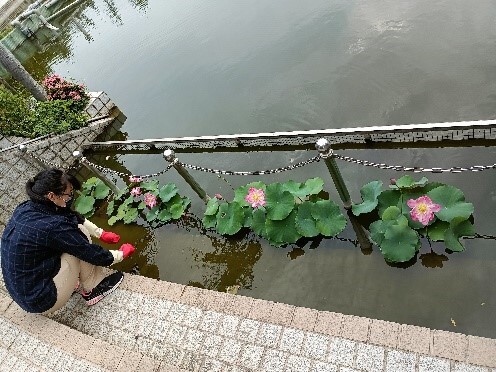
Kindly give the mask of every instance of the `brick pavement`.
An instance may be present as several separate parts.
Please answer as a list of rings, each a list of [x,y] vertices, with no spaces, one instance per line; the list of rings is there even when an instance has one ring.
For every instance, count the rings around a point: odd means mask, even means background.
[[[357,371],[468,372],[496,372],[496,340],[311,309],[212,291],[127,274],[119,289],[95,306],[88,308],[76,293],[65,307],[49,318],[25,313],[5,295],[0,296],[0,370],[90,371],[103,370],[132,371],[316,371],[353,372]]]

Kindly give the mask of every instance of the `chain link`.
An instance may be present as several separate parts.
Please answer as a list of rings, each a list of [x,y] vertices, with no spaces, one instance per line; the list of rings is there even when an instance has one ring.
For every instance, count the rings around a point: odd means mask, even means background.
[[[145,175],[135,175],[128,173],[124,173],[120,172],[95,164],[90,161],[85,157],[82,157],[80,160],[93,167],[103,172],[107,172],[115,174],[124,178],[133,177],[144,179],[148,178],[157,177],[167,172],[174,164],[170,163],[165,169],[159,172],[151,174]]]
[[[462,167],[440,168],[407,167],[403,166],[395,165],[389,165],[382,163],[378,163],[370,162],[366,160],[361,160],[347,156],[340,155],[335,153],[331,156],[337,159],[361,165],[375,167],[381,169],[419,173],[421,172],[434,173],[459,173],[467,171],[477,172],[496,168],[496,164],[491,165],[487,166],[481,166],[477,165],[469,167]]]
[[[259,175],[272,174],[279,173],[292,170],[321,160],[320,154],[305,161],[292,165],[284,167],[274,169],[270,170],[258,171],[227,171],[209,168],[202,167],[188,164],[178,161],[177,164],[186,168],[199,171],[210,173],[226,175],[239,175],[243,176],[250,175]]]
[[[68,167],[63,165],[54,163],[41,158],[34,153],[33,152],[29,152],[28,155],[31,156],[38,161],[48,166],[55,168],[71,170],[77,168],[77,165],[73,165]]]

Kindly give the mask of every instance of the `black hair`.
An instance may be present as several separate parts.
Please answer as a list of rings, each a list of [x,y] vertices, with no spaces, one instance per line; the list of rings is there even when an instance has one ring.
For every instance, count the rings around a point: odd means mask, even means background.
[[[32,201],[39,203],[45,203],[49,202],[46,196],[50,191],[57,195],[61,195],[67,188],[68,184],[72,185],[73,189],[79,190],[81,186],[80,182],[73,176],[57,168],[52,168],[40,172],[34,177],[28,180],[26,184],[26,193]]]

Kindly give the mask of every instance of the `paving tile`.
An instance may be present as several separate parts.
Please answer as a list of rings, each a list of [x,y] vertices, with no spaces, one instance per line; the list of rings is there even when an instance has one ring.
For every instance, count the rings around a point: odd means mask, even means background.
[[[292,322],[293,316],[294,316],[295,306],[281,303],[274,303],[272,306],[272,310],[269,317],[268,321],[282,326],[290,326]]]
[[[205,358],[203,355],[188,351],[184,353],[184,355],[179,366],[181,368],[188,371],[195,371],[199,369],[203,364],[205,360]]]
[[[189,308],[184,316],[182,324],[186,326],[192,328],[197,328],[201,322],[203,316],[203,312],[201,309],[194,307],[190,307],[192,308]]]
[[[233,339],[225,339],[222,347],[217,358],[222,361],[226,362],[230,364],[235,364],[239,356],[241,349],[241,343]]]
[[[432,346],[431,355],[439,357],[451,359],[459,361],[465,361],[467,356],[468,342],[467,336],[461,334],[444,331],[435,330],[433,333],[433,342]]]
[[[131,350],[127,350],[126,353],[125,357],[121,359],[115,370],[121,372],[136,371],[140,370],[138,368],[140,362],[142,358],[142,354]]]
[[[488,370],[487,368],[468,364],[459,362],[455,362],[453,367],[451,371],[454,372],[487,372]]]
[[[312,372],[338,372],[339,367],[338,366],[334,364],[317,361],[318,362],[315,362],[310,370]]]
[[[158,370],[160,363],[160,361],[154,359],[147,356],[143,356],[140,361],[138,365],[137,370],[141,372],[153,372]]]
[[[367,344],[359,343],[357,344],[356,367],[360,369],[372,372],[378,371],[382,371],[384,364],[384,357],[385,351],[383,347]]]
[[[420,355],[418,365],[418,372],[450,372],[450,362],[447,360],[425,356]]]
[[[303,351],[304,355],[308,358],[324,361],[327,359],[327,354],[329,342],[330,340],[328,336],[320,334],[314,333],[307,333],[306,338],[303,345]]]
[[[184,341],[184,348],[187,350],[195,352],[200,350],[200,348],[206,336],[204,332],[194,329],[189,329],[186,334]]]
[[[252,342],[252,343],[256,341],[258,332],[262,325],[262,323],[251,319],[243,319],[240,323],[238,329],[238,333],[237,335],[239,339],[245,342]]]
[[[222,345],[224,340],[221,336],[209,334],[208,333],[203,344],[201,348],[201,352],[209,356],[214,358],[217,357],[217,356]]]
[[[307,308],[299,307],[295,307],[291,324],[292,327],[308,331],[313,331],[317,320],[318,312],[317,310]]]
[[[240,364],[245,367],[254,370],[258,368],[264,351],[264,348],[260,346],[250,344],[246,344],[242,346],[240,354]]]
[[[431,330],[427,328],[403,324],[400,327],[400,331],[398,339],[398,348],[403,350],[410,351],[423,354],[429,354],[432,340]]]
[[[175,324],[172,324],[170,328],[166,338],[167,342],[173,345],[179,345],[181,342],[186,332],[187,328],[183,326]]]
[[[285,370],[287,372],[309,372],[312,365],[312,361],[309,359],[302,357],[294,355],[290,355],[286,363]]]
[[[381,346],[388,346],[386,347],[396,348],[398,341],[399,329],[399,325],[400,324],[381,320],[377,320],[373,319],[370,324],[369,335],[369,342]]]
[[[406,372],[415,372],[416,368],[416,358],[417,358],[416,354],[401,351],[397,350],[391,350],[387,352],[386,361],[386,372],[395,372],[399,371]]]
[[[258,338],[255,342],[263,346],[275,348],[278,345],[280,336],[282,330],[281,326],[265,323],[263,323],[260,328]]]
[[[224,309],[230,303],[232,299],[231,295],[224,293],[213,291],[209,291],[205,293],[204,305],[207,309],[218,312],[222,312]]]
[[[177,347],[167,346],[165,346],[161,348],[161,353],[163,362],[167,365],[179,366],[180,363],[185,353],[185,351]]]
[[[279,349],[280,349],[289,353],[299,355],[303,354],[303,343],[305,336],[305,332],[301,330],[292,328],[283,328],[282,334]]]
[[[249,318],[260,321],[265,322],[269,321],[271,316],[272,311],[274,304],[273,302],[260,299],[254,299],[251,309],[248,315]]]
[[[348,340],[340,338],[335,338],[330,341],[328,361],[331,363],[339,365],[352,367],[354,362],[356,351],[356,341]]]
[[[227,314],[238,316],[245,318],[247,317],[254,303],[254,299],[248,297],[236,295],[231,297],[233,298],[228,302],[226,304],[224,309]]]
[[[341,332],[341,337],[357,341],[366,342],[368,338],[369,328],[371,321],[370,319],[361,317],[355,316],[344,315],[343,318]]]
[[[197,307],[202,305],[203,303],[202,293],[200,289],[196,287],[188,286],[186,286],[179,300],[184,304]]]
[[[199,329],[210,333],[216,333],[218,326],[220,321],[221,315],[220,313],[208,310],[203,312],[203,318],[199,326]]]
[[[467,362],[496,368],[496,339],[491,339],[479,337],[471,336],[467,336],[468,341]]]
[[[323,311],[319,311],[316,322],[314,328],[314,332],[318,332],[332,336],[341,336],[341,331],[343,319],[343,314],[340,314],[332,312]]]
[[[347,367],[341,367],[340,370],[340,372],[360,372],[362,371],[353,368]]]
[[[284,371],[285,364],[289,356],[289,354],[277,350],[269,349],[265,354],[262,360],[261,370],[269,372],[280,372]]]
[[[186,314],[189,309],[189,307],[183,304],[177,303],[173,303],[171,306],[166,319],[172,322],[177,324],[181,324]]]
[[[225,366],[221,361],[209,359],[205,359],[205,360],[199,371],[202,372],[222,372]]]
[[[182,285],[174,283],[169,283],[169,285],[166,290],[167,291],[163,293],[162,298],[167,299],[173,301],[178,301],[180,298],[185,287],[185,285]]]
[[[219,326],[217,332],[219,334],[227,337],[231,336],[231,337],[236,334],[237,328],[240,321],[240,318],[235,316],[229,315],[225,315],[220,319]]]

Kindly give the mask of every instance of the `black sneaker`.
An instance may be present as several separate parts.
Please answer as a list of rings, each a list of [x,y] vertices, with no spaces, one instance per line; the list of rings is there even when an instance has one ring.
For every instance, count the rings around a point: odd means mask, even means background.
[[[86,293],[82,290],[81,295],[86,302],[88,306],[94,305],[106,296],[115,290],[123,280],[123,272],[116,272],[104,278],[98,285],[93,288],[90,292]]]

